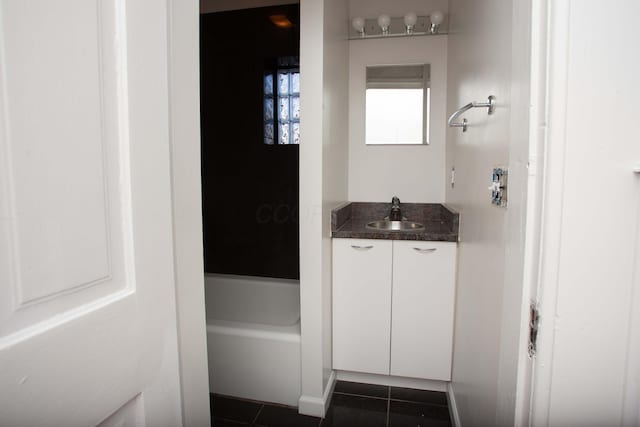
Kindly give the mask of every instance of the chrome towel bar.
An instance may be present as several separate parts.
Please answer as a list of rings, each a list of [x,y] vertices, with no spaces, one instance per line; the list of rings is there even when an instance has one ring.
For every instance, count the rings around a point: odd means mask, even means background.
[[[462,127],[463,132],[466,132],[468,122],[464,117],[462,122],[453,123],[460,115],[469,110],[473,108],[484,107],[488,108],[488,114],[490,115],[494,113],[496,96],[490,95],[487,100],[487,102],[472,102],[467,104],[460,108],[451,115],[448,120],[448,125],[451,127]]]

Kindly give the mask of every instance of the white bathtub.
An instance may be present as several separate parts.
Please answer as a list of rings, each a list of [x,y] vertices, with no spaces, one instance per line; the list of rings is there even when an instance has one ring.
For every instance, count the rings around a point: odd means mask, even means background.
[[[210,391],[214,393],[293,406],[297,406],[300,393],[300,315],[299,282],[294,280],[211,274],[205,274],[205,289]]]

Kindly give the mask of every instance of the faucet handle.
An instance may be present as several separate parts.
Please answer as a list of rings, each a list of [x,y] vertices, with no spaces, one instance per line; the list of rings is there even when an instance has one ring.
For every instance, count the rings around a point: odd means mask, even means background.
[[[392,205],[395,206],[399,206],[400,204],[400,199],[396,196],[395,195],[392,199]]]

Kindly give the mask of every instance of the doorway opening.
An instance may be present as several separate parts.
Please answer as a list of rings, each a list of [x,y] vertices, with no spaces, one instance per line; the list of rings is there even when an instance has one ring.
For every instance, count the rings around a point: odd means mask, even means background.
[[[299,5],[295,4],[202,14],[200,20],[201,151],[205,282],[210,381],[210,388],[213,393],[296,406],[300,393],[300,351],[299,238],[298,214],[299,198],[299,124],[300,120],[299,51]]]

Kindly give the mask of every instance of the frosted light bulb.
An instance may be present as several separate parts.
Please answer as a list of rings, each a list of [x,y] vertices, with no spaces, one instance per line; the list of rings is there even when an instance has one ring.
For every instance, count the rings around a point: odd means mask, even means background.
[[[444,20],[444,16],[442,12],[438,11],[435,11],[430,14],[431,27],[430,25],[430,34],[434,34],[438,33],[439,26],[443,21]]]
[[[364,28],[365,22],[363,18],[361,17],[354,17],[352,21],[352,25],[355,30],[362,36],[364,36]]]
[[[413,33],[413,29],[417,21],[417,15],[413,12],[408,12],[404,17],[404,21],[406,28],[406,33],[409,34]]]
[[[378,23],[382,30],[382,34],[384,35],[388,35],[390,22],[391,21],[389,16],[385,14],[383,14],[378,17]]]
[[[431,23],[435,25],[438,25],[442,23],[444,19],[444,16],[442,12],[438,11],[435,11],[431,13],[430,18]]]

